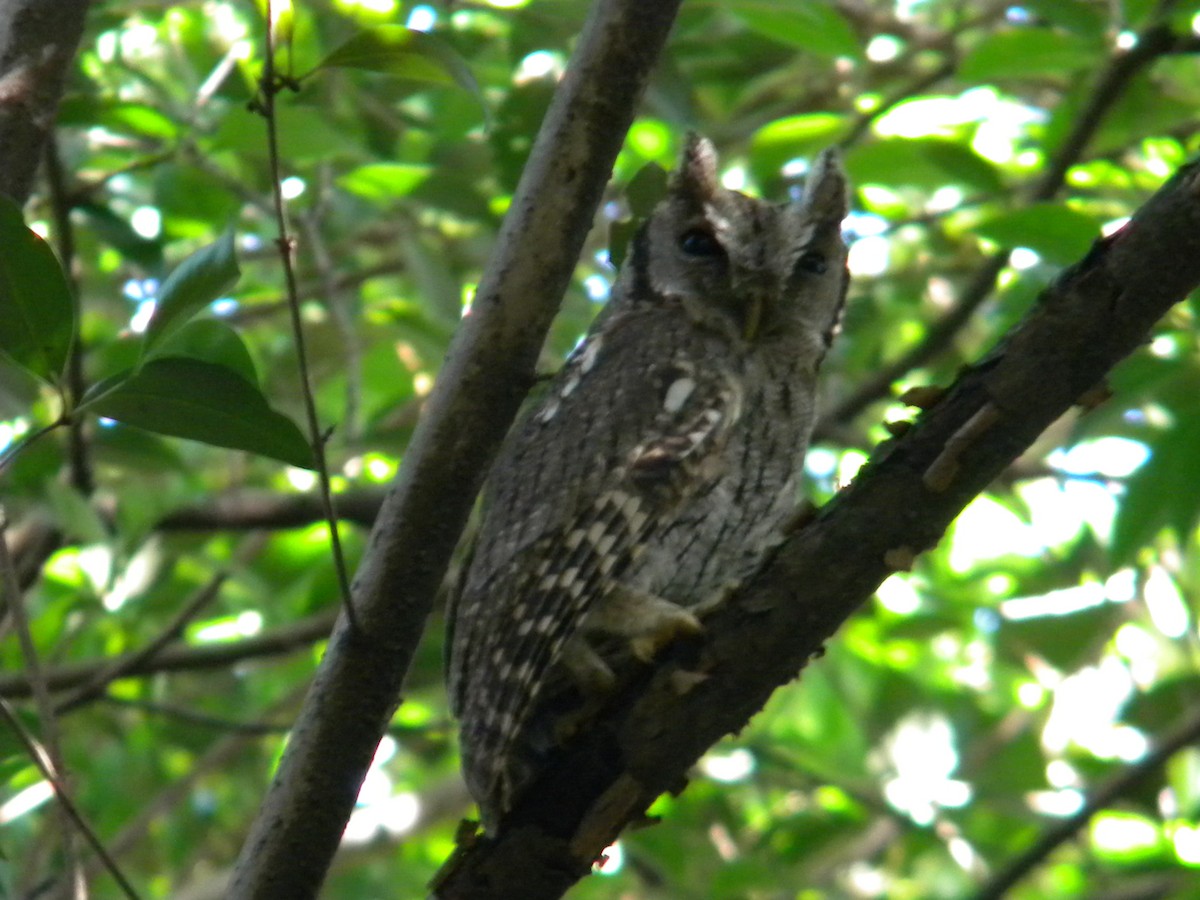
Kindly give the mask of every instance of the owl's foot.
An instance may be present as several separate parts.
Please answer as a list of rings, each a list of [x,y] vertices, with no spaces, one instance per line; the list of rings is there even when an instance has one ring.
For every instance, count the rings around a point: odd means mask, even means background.
[[[723,583],[715,589],[697,605],[692,608],[698,618],[703,619],[715,610],[725,605],[728,601],[742,586],[740,582],[730,580]]]
[[[572,681],[585,696],[606,695],[614,688],[616,681],[613,671],[597,652],[589,645],[583,635],[576,635],[565,644],[561,659]]]
[[[619,585],[589,616],[586,627],[590,630],[627,638],[630,652],[642,662],[650,662],[662,648],[682,637],[698,634],[703,630],[699,620],[691,611],[653,594]]]

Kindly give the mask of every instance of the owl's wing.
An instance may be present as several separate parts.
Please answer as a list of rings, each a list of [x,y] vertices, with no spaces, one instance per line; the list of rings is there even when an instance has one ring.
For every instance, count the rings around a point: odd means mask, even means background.
[[[611,367],[614,378],[595,379],[597,390],[623,391],[629,400],[620,429],[624,436],[595,461],[604,471],[591,471],[588,481],[595,489],[576,494],[571,505],[546,521],[550,527],[507,560],[505,570],[467,588],[480,594],[459,601],[460,616],[470,607],[469,635],[453,652],[467,656],[454,662],[467,747],[483,795],[506,794],[504,766],[511,756],[508,750],[534,708],[547,675],[589,610],[613,589],[654,531],[670,521],[679,502],[717,475],[716,462],[742,407],[738,382],[726,369],[715,365],[699,368],[683,357],[662,361],[652,379],[631,366],[623,349],[590,362],[599,371]],[[560,377],[559,396],[551,395],[531,418],[534,423],[558,402],[565,405],[551,416],[572,415],[588,406],[588,376],[573,385],[569,368]]]

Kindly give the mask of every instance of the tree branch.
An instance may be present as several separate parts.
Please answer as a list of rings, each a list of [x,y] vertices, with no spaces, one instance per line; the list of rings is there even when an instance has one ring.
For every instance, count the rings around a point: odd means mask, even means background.
[[[0,7],[0,191],[20,204],[27,199],[42,153],[42,149],[51,132],[67,68],[72,62],[83,29],[88,0],[6,0]]]
[[[1015,859],[984,886],[975,896],[975,900],[998,900],[1030,873],[1056,849],[1084,828],[1094,815],[1140,785],[1148,776],[1156,771],[1176,753],[1200,740],[1200,710],[1197,710],[1163,737],[1147,755],[1137,762],[1122,769],[1096,789],[1077,813],[1053,825],[1027,850]]]
[[[328,636],[334,620],[336,610],[329,610],[241,641],[195,646],[180,643],[168,645],[147,657],[141,649],[118,656],[45,668],[40,675],[50,693],[82,687],[112,670],[119,670],[123,679],[160,672],[224,668],[243,660],[284,654],[306,647]],[[27,672],[0,674],[0,697],[15,699],[27,697],[31,695],[31,679]]]
[[[598,0],[540,131],[469,315],[457,335],[395,484],[382,509],[353,588],[353,602],[361,629],[351,632],[340,619],[266,799],[241,851],[230,893],[233,898],[312,897],[321,884],[380,737],[390,717],[437,590],[486,469],[533,379],[535,363],[551,319],[567,286],[636,105],[675,16],[679,1]]]
[[[1153,324],[1200,283],[1200,162],[1192,162],[1151,198],[1118,233],[1096,243],[1085,259],[1059,276],[1028,314],[983,360],[963,372],[944,398],[925,413],[902,438],[882,444],[855,481],[835,497],[811,524],[791,536],[757,578],[706,620],[704,636],[671,648],[652,668],[642,671],[572,742],[552,752],[538,781],[523,795],[492,837],[467,838],[439,878],[436,895],[444,900],[556,898],[585,873],[606,846],[662,792],[681,790],[689,767],[719,738],[743,727],[777,687],[791,680],[891,572],[909,565],[916,555],[936,544],[955,516],[1049,426],[1145,339]]]

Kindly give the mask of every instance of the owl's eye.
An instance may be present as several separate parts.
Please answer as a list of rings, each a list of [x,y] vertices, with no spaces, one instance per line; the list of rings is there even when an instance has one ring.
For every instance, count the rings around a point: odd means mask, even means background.
[[[809,273],[818,275],[823,274],[827,271],[827,264],[824,254],[816,251],[806,251],[797,261],[796,268]]]
[[[696,257],[718,257],[725,253],[713,234],[703,229],[693,228],[684,233],[680,239],[680,247],[685,254]]]

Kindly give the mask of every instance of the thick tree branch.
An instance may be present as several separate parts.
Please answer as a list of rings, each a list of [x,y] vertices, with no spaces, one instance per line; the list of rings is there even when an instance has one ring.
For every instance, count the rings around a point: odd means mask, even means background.
[[[27,198],[42,155],[42,149],[50,133],[65,79],[66,70],[72,61],[83,29],[88,0],[8,0],[0,5],[0,192],[21,204]]]
[[[350,631],[340,619],[273,783],[241,852],[230,894],[234,898],[311,898],[320,886],[382,732],[386,726],[439,585],[487,467],[533,379],[535,363],[551,319],[564,292],[641,93],[673,21],[679,1],[598,0],[580,38],[578,48],[549,109],[468,317],[455,339],[391,494],[385,502],[354,584],[353,601],[361,630]]]
[[[585,873],[605,847],[662,792],[682,789],[688,769],[715,740],[742,727],[777,687],[791,680],[891,572],[909,565],[917,554],[935,545],[956,515],[1049,426],[1145,339],[1153,324],[1200,283],[1200,164],[1187,165],[1116,234],[1097,243],[1084,260],[1062,274],[1027,315],[983,360],[963,372],[943,399],[924,414],[902,438],[881,445],[854,483],[837,495],[812,523],[789,538],[771,563],[741,593],[707,619],[704,637],[675,647],[636,679],[572,742],[555,752],[538,780],[499,827],[497,835],[466,840],[439,880],[438,896],[445,899],[556,898]]]

